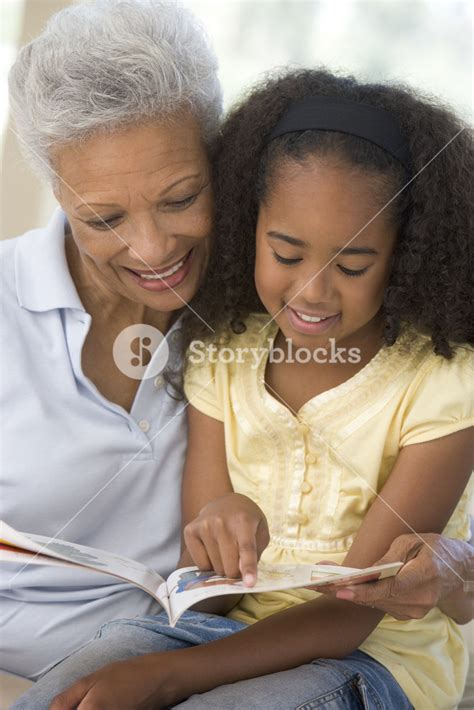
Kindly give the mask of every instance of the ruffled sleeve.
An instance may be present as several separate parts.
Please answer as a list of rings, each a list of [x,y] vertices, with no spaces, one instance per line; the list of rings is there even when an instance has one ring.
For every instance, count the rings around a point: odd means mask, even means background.
[[[451,360],[433,354],[421,369],[407,394],[402,421],[400,441],[400,447],[430,441],[464,429],[474,424],[474,350],[468,346],[457,347],[456,353]]]

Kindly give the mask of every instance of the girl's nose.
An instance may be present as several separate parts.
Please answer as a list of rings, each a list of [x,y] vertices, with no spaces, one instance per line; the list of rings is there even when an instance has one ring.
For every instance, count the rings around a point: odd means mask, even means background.
[[[304,281],[300,285],[298,290],[300,298],[304,300],[309,304],[316,305],[330,302],[332,292],[331,277],[328,269],[322,268],[321,270],[306,274]]]

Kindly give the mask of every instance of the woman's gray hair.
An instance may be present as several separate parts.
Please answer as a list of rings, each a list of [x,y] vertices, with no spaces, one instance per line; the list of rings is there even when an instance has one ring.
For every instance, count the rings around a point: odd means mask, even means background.
[[[222,110],[222,94],[217,75],[217,60],[201,24],[190,11],[171,0],[95,0],[71,6],[55,14],[49,21],[41,35],[22,48],[10,72],[9,81],[11,109],[21,144],[37,172],[52,180],[51,148],[74,141],[82,141],[95,134],[111,131],[154,119],[163,120],[184,109],[190,111],[201,123],[204,141],[208,142],[218,129]]]

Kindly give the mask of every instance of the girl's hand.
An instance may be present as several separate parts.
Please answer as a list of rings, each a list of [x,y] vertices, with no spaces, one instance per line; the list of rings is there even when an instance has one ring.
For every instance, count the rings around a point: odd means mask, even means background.
[[[176,665],[176,659],[172,659],[172,653],[164,652],[157,661],[158,654],[150,654],[129,660],[110,664],[92,674],[81,679],[54,699],[49,710],[100,710],[141,710],[165,708],[176,701],[170,689],[174,684],[172,677],[172,670]]]
[[[184,538],[187,549],[197,566],[203,570],[214,570],[218,575],[234,578],[242,577],[246,586],[253,586],[257,578],[257,563],[270,538],[266,517],[260,508],[249,498],[240,494],[230,493],[212,501],[203,508],[196,519],[184,527]]]

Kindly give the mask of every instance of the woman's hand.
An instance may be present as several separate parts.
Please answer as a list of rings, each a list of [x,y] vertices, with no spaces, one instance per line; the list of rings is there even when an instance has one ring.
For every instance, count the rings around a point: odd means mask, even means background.
[[[257,563],[270,538],[266,517],[260,508],[249,498],[240,494],[230,493],[208,503],[200,512],[198,517],[184,527],[184,539],[186,547],[197,566],[203,570],[213,570],[219,575],[234,578],[242,576],[246,586],[253,586],[257,578]]]
[[[361,605],[374,607],[400,620],[418,619],[423,617],[432,609],[437,606],[459,623],[465,623],[473,617],[472,597],[462,592],[463,586],[469,564],[472,566],[473,550],[470,545],[458,540],[449,539],[437,534],[426,534],[422,535],[406,534],[395,539],[386,554],[374,564],[381,564],[399,561],[406,562],[396,576],[375,582],[344,587],[334,585],[323,589],[325,593],[335,593],[336,597]]]
[[[173,653],[150,654],[108,665],[92,674],[81,679],[54,699],[49,710],[106,710],[143,710],[165,708],[180,698],[173,697],[173,669],[176,665],[177,659],[173,658]]]

